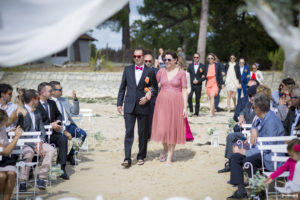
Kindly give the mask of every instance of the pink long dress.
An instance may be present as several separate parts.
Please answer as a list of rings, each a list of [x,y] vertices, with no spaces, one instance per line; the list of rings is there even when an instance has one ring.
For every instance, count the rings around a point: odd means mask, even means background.
[[[169,144],[184,144],[186,140],[186,120],[183,116],[183,111],[184,105],[182,93],[182,89],[187,87],[186,75],[185,71],[180,69],[176,75],[170,80],[168,80],[167,75],[166,69],[160,69],[156,76],[158,81],[161,85],[161,89],[158,95],[156,102],[153,119],[152,129],[151,140],[158,142],[161,142]]]

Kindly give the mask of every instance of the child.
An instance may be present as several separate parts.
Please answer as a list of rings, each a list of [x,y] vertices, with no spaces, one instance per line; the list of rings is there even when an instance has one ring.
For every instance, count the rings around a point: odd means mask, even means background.
[[[286,183],[285,187],[276,187],[277,190],[282,193],[289,193],[300,192],[300,144],[300,140],[298,139],[292,139],[288,144],[287,150],[290,157],[285,163],[267,178],[266,183],[269,184],[277,177],[287,170],[289,170],[288,182]]]

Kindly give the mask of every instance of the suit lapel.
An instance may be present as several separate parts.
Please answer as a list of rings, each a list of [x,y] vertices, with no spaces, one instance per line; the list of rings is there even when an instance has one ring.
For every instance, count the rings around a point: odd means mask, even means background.
[[[49,116],[45,109],[43,105],[39,102],[39,105],[37,106],[40,106],[41,113],[42,111],[44,116],[45,115],[46,115],[50,123],[50,121]],[[50,109],[50,104],[49,107]]]
[[[32,131],[33,129],[33,124],[31,116],[29,112],[25,106],[24,105],[25,110],[26,108],[27,114],[24,119],[30,122],[29,123],[30,127],[29,125],[29,131]],[[28,123],[24,123],[24,124],[28,124]],[[25,130],[27,129],[25,128],[24,128]]]
[[[138,84],[137,87],[141,86],[140,85],[144,80],[147,73],[146,71],[149,69],[144,65],[144,69],[143,70],[142,75]]]
[[[129,67],[130,73],[132,78],[131,78],[135,86],[138,86],[136,84],[135,71],[135,65],[131,65],[133,66]]]

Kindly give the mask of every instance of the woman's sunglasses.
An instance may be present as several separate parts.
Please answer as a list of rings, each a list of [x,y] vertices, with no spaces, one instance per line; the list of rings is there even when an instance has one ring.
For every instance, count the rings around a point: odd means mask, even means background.
[[[173,61],[171,60],[173,59],[163,59],[164,62],[168,61],[169,62]]]

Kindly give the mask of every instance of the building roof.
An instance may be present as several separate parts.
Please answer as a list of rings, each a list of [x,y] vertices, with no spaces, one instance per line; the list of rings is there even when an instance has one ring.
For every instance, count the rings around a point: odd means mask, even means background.
[[[80,36],[79,39],[82,40],[96,41],[98,40],[92,37],[87,34],[84,34]]]

